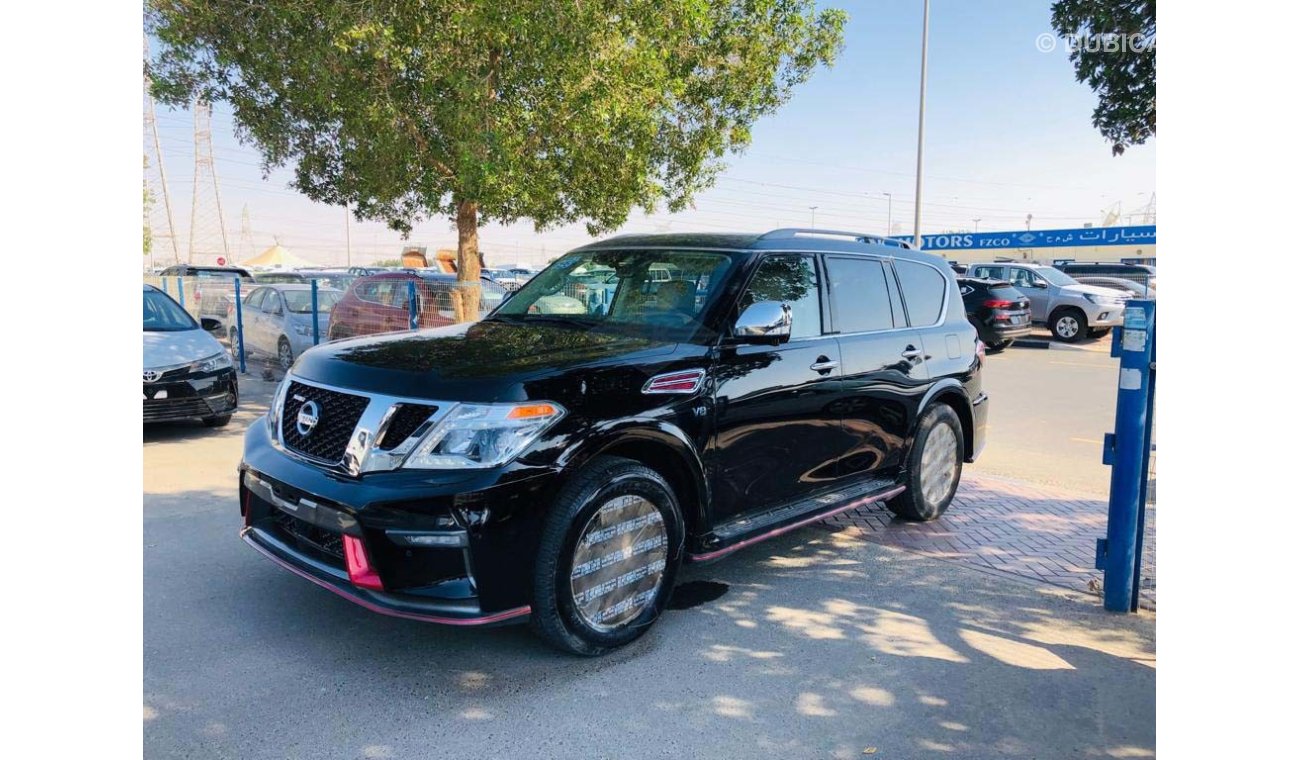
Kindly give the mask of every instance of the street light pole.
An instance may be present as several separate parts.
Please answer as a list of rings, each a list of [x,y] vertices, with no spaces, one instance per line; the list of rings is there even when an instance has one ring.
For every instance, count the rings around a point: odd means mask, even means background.
[[[922,243],[920,227],[921,223],[921,209],[925,108],[925,97],[927,70],[928,34],[930,8],[930,0],[924,0],[923,29],[921,55],[921,69],[918,126],[917,151],[916,192],[914,214],[914,246],[919,249]]]
[[[982,219],[983,218],[974,218],[973,221],[975,225],[975,228],[974,230],[977,234],[979,230],[979,224]]]
[[[882,194],[887,197],[888,201],[887,208],[887,228],[886,235],[887,237],[892,235],[892,193],[886,192]]]
[[[809,206],[811,218],[810,221],[810,227],[815,229],[815,212],[818,206],[812,205],[814,206]]]

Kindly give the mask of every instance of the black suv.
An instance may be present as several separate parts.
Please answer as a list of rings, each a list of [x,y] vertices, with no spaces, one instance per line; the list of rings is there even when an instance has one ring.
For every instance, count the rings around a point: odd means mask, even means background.
[[[240,473],[241,536],[264,555],[304,578],[378,613],[454,625],[481,625],[528,618],[541,637],[567,651],[591,656],[625,644],[642,634],[665,607],[680,563],[706,561],[860,505],[882,502],[906,520],[936,519],[952,500],[963,466],[981,450],[988,404],[981,386],[983,347],[966,317],[953,271],[939,258],[872,235],[779,229],[765,234],[619,236],[574,250],[551,264],[479,323],[338,341],[304,351],[280,385],[267,416],[248,430]],[[533,306],[590,269],[612,270],[612,295],[606,307],[584,314],[542,313]]]
[[[986,345],[989,353],[996,353],[1011,345],[1015,339],[1029,334],[1032,330],[1032,318],[1029,299],[1020,291],[1008,282],[999,280],[958,277],[957,281],[969,321],[974,325],[980,338]]]

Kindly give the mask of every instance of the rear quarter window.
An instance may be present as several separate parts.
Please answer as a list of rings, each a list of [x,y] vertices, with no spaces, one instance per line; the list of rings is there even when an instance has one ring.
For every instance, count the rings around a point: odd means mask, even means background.
[[[947,279],[939,272],[930,266],[906,260],[896,259],[894,264],[911,325],[915,327],[932,326],[940,321],[947,287]]]
[[[1014,288],[1008,287],[990,288],[989,295],[994,298],[1014,301],[1023,298],[1023,294]]]

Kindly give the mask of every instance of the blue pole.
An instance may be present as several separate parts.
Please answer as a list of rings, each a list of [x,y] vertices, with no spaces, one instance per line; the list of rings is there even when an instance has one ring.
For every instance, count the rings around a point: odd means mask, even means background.
[[[169,294],[169,291],[166,277],[162,277],[161,280],[162,291],[166,294]]]
[[[1139,606],[1142,575],[1142,560],[1144,544],[1146,515],[1148,499],[1148,489],[1150,481],[1150,461],[1154,423],[1154,404],[1156,377],[1155,364],[1157,360],[1156,353],[1156,335],[1153,329],[1150,333],[1151,350],[1150,391],[1147,396],[1146,412],[1147,420],[1143,445],[1143,457],[1141,465],[1141,484],[1137,518],[1135,556],[1135,568],[1130,612],[1137,612]]]
[[[235,296],[235,313],[237,332],[237,344],[239,360],[239,370],[241,374],[246,373],[246,365],[244,341],[244,332],[242,320],[242,309],[241,286],[240,278],[236,277],[234,281],[235,287],[234,298]]]
[[[416,293],[416,285],[414,280],[409,280],[408,285],[409,329],[416,330],[418,326],[418,317]]]
[[[1151,364],[1155,323],[1155,303],[1148,300],[1131,300],[1124,311],[1124,327],[1117,332],[1112,349],[1121,358],[1117,397],[1115,432],[1106,436],[1103,461],[1112,466],[1107,531],[1099,556],[1099,564],[1104,571],[1104,608],[1110,611],[1126,612],[1131,610],[1137,554],[1139,512],[1146,472],[1142,465],[1146,460],[1148,413],[1148,399],[1151,392]]]
[[[318,281],[315,279],[311,279],[311,301],[312,323],[313,345],[319,345],[319,322],[318,317],[319,313],[318,292]]]
[[[182,278],[178,276],[176,280],[179,298],[179,305],[183,308],[185,308],[185,297]]]

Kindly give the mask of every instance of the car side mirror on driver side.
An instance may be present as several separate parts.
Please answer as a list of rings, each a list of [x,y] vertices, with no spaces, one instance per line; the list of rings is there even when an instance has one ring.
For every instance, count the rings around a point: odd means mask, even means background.
[[[778,301],[760,301],[752,304],[745,309],[737,320],[732,332],[733,339],[739,343],[764,343],[779,344],[789,340],[792,326],[792,313],[789,305]]]

